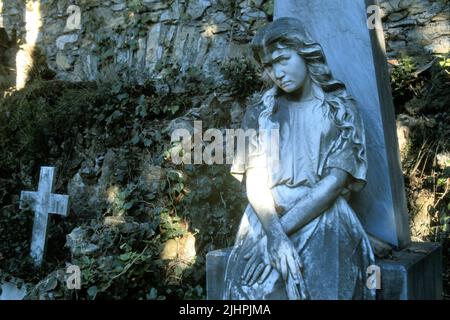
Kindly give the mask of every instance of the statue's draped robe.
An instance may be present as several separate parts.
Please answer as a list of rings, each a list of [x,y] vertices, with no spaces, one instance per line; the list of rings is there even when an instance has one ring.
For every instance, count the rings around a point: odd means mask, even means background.
[[[355,141],[360,141],[363,148],[358,148],[351,140],[345,138],[346,133],[335,125],[329,103],[325,99],[322,92],[315,92],[315,99],[293,105],[281,105],[273,99],[272,108],[262,101],[251,106],[247,109],[242,125],[243,129],[267,130],[279,128],[279,155],[273,142],[267,146],[268,134],[255,136],[248,144],[245,151],[236,153],[231,171],[234,174],[244,174],[249,167],[264,167],[268,169],[269,184],[276,206],[284,209],[282,215],[291,210],[303,210],[296,202],[308,193],[308,189],[315,185],[329,168],[339,168],[351,175],[352,181],[329,209],[301,229],[289,236],[298,252],[303,266],[302,272],[306,291],[303,296],[312,299],[373,299],[376,293],[366,286],[367,268],[374,263],[374,255],[368,238],[357,216],[348,203],[347,199],[351,191],[359,191],[365,184],[367,165],[364,154],[365,142],[363,125],[351,99],[347,107],[351,112],[355,126]],[[250,203],[244,212],[234,246],[228,261],[226,269],[224,299],[287,299],[293,296],[288,294],[290,283],[282,279],[278,272],[274,269],[262,284],[257,283],[250,287],[244,284],[241,278],[247,261],[244,257],[252,251],[261,252],[264,259],[268,264],[267,251],[260,248],[265,248],[266,238],[260,222]]]

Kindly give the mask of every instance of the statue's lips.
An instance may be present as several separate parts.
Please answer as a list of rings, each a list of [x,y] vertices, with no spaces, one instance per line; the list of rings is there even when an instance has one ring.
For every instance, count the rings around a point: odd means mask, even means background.
[[[293,82],[291,81],[286,81],[281,83],[281,87],[286,87],[292,85]]]

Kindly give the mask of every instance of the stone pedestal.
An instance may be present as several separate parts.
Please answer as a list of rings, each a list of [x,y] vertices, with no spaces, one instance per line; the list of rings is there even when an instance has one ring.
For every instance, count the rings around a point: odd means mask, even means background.
[[[26,295],[27,292],[25,286],[23,286],[19,289],[15,283],[11,282],[5,282],[7,283],[0,284],[1,293],[0,294],[0,301],[7,300],[23,300]]]
[[[377,299],[382,300],[416,300],[420,299],[433,300],[442,299],[442,261],[441,246],[436,243],[414,243],[400,251],[395,251],[390,259],[383,259],[377,260],[376,264],[381,267],[381,289],[377,291]],[[207,297],[208,300],[220,300],[224,285],[224,277],[227,260],[231,251],[231,247],[226,249],[209,252],[206,259]]]
[[[232,248],[228,248],[214,251],[208,253],[206,257],[206,280],[207,300],[221,300],[224,286],[224,281],[226,265],[229,256],[231,252]]]
[[[377,291],[377,299],[384,300],[441,300],[443,287],[442,280],[442,259],[441,246],[437,243],[413,243],[403,250],[394,252],[391,259],[377,260],[377,265],[381,266],[381,290]]]

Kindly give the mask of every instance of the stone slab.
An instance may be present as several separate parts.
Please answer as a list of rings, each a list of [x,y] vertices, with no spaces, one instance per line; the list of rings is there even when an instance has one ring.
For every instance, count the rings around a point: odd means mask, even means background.
[[[442,256],[440,243],[413,243],[402,251],[395,251],[391,259],[378,260],[377,263],[381,269],[381,290],[377,291],[377,299],[382,300],[441,300],[443,291],[442,274]]]
[[[381,269],[381,289],[377,291],[377,300],[442,300],[442,256],[440,243],[413,243],[402,251],[394,251],[391,259],[379,259],[375,262]],[[224,280],[226,264],[232,248],[225,248],[227,249],[213,251],[208,253],[206,259],[207,300],[221,300],[224,286]]]
[[[6,282],[0,285],[1,288],[0,301],[11,300],[23,300],[26,295],[26,290],[25,286],[22,286],[21,289],[18,289],[15,283],[11,282]]]
[[[208,253],[206,257],[206,274],[207,300],[222,300],[222,293],[224,286],[224,280],[227,261],[232,249],[233,248],[225,248],[227,249],[213,251]]]
[[[349,92],[357,101],[365,125],[368,163],[367,185],[364,190],[353,197],[351,203],[368,233],[399,248],[406,247],[410,242],[408,215],[397,140],[395,117],[385,52],[385,44],[380,15],[370,10],[378,1],[372,0],[275,0],[274,18],[291,17],[300,19],[311,35],[323,48],[334,77],[345,83]]]

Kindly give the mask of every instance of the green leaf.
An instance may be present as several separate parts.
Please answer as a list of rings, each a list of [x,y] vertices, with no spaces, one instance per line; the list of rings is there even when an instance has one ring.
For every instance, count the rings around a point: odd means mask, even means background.
[[[450,58],[446,59],[442,59],[439,63],[441,67],[446,67],[450,66]]]
[[[146,138],[144,140],[144,146],[146,147],[150,147],[152,143],[152,141],[150,139]]]
[[[174,181],[178,181],[182,180],[182,176],[183,177],[181,172],[174,170],[170,170],[167,174],[167,175],[169,179]]]
[[[156,197],[157,196],[153,193],[149,193],[144,196],[148,199],[146,200],[154,200]]]
[[[140,110],[139,115],[143,118],[145,118],[147,115],[147,107],[145,106]]]
[[[112,119],[117,119],[123,116],[123,113],[117,110],[116,111],[115,110],[111,116]]]
[[[121,101],[123,101],[129,98],[129,95],[127,93],[123,93],[123,94],[118,95],[117,98],[118,99]]]
[[[113,270],[115,273],[119,273],[123,271],[124,269],[124,267],[120,265],[116,265]]]
[[[131,141],[133,143],[131,144],[137,145],[140,141],[140,134],[138,133],[136,133],[133,137]]]
[[[127,202],[126,204],[125,202],[124,209],[127,210],[128,210],[132,208],[134,204],[133,202]]]
[[[437,181],[437,185],[439,186],[443,186],[446,185],[447,181],[447,178],[439,178]]]
[[[178,105],[172,105],[169,109],[169,110],[173,116],[175,114],[180,110],[180,106]]]
[[[114,84],[112,88],[112,93],[114,94],[118,94],[122,89],[122,83],[120,82],[118,82]]]
[[[119,256],[119,260],[124,261],[124,262],[130,260],[131,256],[131,253],[129,252],[127,253],[122,254]]]
[[[90,299],[94,300],[98,292],[98,290],[96,286],[93,286],[91,287],[87,290],[88,296],[89,294]]]
[[[184,189],[184,184],[180,182],[181,183],[177,183],[173,188],[173,190],[179,193]]]

